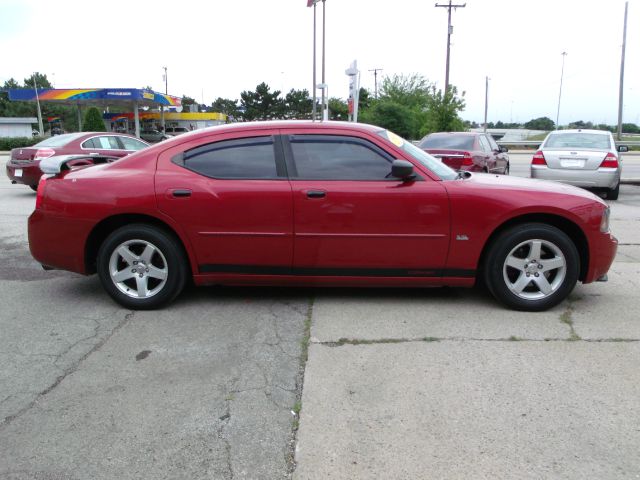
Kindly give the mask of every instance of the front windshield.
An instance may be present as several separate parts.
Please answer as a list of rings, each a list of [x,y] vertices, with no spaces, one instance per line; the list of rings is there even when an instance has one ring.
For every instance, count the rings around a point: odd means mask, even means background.
[[[457,173],[439,160],[433,157],[421,149],[390,131],[386,130],[382,130],[376,133],[382,137],[394,144],[419,162],[424,166],[443,180],[453,180],[457,178]]]

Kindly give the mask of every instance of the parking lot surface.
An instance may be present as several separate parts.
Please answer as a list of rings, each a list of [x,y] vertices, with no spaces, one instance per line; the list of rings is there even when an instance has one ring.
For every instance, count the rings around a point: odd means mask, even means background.
[[[578,286],[568,301],[543,314],[507,311],[481,291],[460,289],[407,290],[202,288],[189,290],[168,308],[154,312],[133,312],[117,307],[103,291],[97,278],[41,269],[28,253],[26,222],[36,195],[26,187],[10,185],[0,181],[0,339],[0,479],[158,478],[297,478],[636,478],[640,473],[640,322],[637,313],[640,302],[640,187],[623,185],[619,201],[612,203],[612,229],[622,242],[608,282]],[[311,334],[297,433],[303,343],[309,319]]]

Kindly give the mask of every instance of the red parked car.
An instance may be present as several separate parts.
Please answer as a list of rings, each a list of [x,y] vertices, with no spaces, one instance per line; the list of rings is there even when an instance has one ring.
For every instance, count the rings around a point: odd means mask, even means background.
[[[12,149],[10,158],[6,165],[6,172],[9,179],[13,184],[25,184],[36,190],[42,173],[39,167],[40,160],[56,155],[82,154],[99,155],[106,155],[114,157],[122,157],[149,146],[149,144],[131,135],[94,132],[81,132],[52,136],[30,147]]]
[[[429,134],[420,141],[418,146],[450,167],[455,170],[503,174],[508,175],[510,167],[506,147],[498,146],[494,139],[489,135],[484,133],[464,132],[443,132]]]
[[[458,173],[391,132],[373,126],[350,123],[289,121],[230,124],[191,132],[160,143],[112,163],[68,169],[69,157],[51,157],[40,164],[51,176],[44,176],[38,189],[35,210],[29,218],[29,240],[32,256],[47,268],[57,268],[85,274],[97,273],[106,291],[119,303],[130,309],[153,309],[174,300],[190,278],[198,285],[304,285],[401,287],[471,286],[481,278],[498,300],[515,309],[544,310],[564,300],[579,280],[586,283],[605,278],[616,252],[617,241],[609,231],[609,210],[605,202],[585,190],[553,182],[471,173]]]

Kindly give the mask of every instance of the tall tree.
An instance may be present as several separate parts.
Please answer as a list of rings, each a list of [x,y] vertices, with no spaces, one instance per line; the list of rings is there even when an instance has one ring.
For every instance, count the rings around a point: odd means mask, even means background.
[[[242,114],[239,108],[237,100],[232,100],[219,97],[212,103],[212,111],[220,113],[227,115],[227,121],[237,121],[242,119]]]
[[[243,115],[245,120],[249,121],[256,120],[268,120],[282,118],[284,111],[284,103],[279,96],[281,92],[278,89],[271,92],[269,86],[263,82],[257,86],[255,91],[243,91],[241,94],[241,106],[244,111]]]
[[[540,117],[531,120],[525,123],[524,126],[525,128],[533,130],[543,130],[547,131],[554,130],[555,124],[551,119],[545,116],[546,117]]]
[[[182,100],[183,113],[184,112],[190,112],[190,107],[191,105],[195,105],[196,103],[195,99],[186,95],[183,95]]]
[[[346,102],[338,98],[330,98],[328,103],[329,113],[329,120],[348,121],[348,106]]]
[[[289,93],[287,93],[284,99],[284,118],[293,119],[310,119],[311,117],[313,100],[310,97],[307,89],[299,90],[291,89]]]
[[[37,84],[37,89],[48,89],[53,88],[46,75],[47,74],[43,74],[36,72],[29,77],[24,79],[24,88],[34,88],[34,79]]]
[[[427,109],[426,122],[424,123],[420,133],[422,135],[433,132],[459,131],[464,129],[464,125],[458,114],[465,108],[464,91],[460,97],[455,86],[450,85],[446,93],[432,85],[430,88],[430,94],[427,101]]]

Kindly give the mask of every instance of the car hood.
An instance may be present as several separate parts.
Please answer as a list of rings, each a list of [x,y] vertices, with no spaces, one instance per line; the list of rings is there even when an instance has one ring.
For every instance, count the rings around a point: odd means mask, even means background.
[[[507,190],[515,192],[528,192],[533,194],[570,195],[574,197],[580,197],[587,200],[596,201],[606,206],[606,202],[596,195],[584,189],[557,182],[526,178],[500,175],[477,173],[467,173],[467,178],[460,180],[453,181],[490,190]]]

